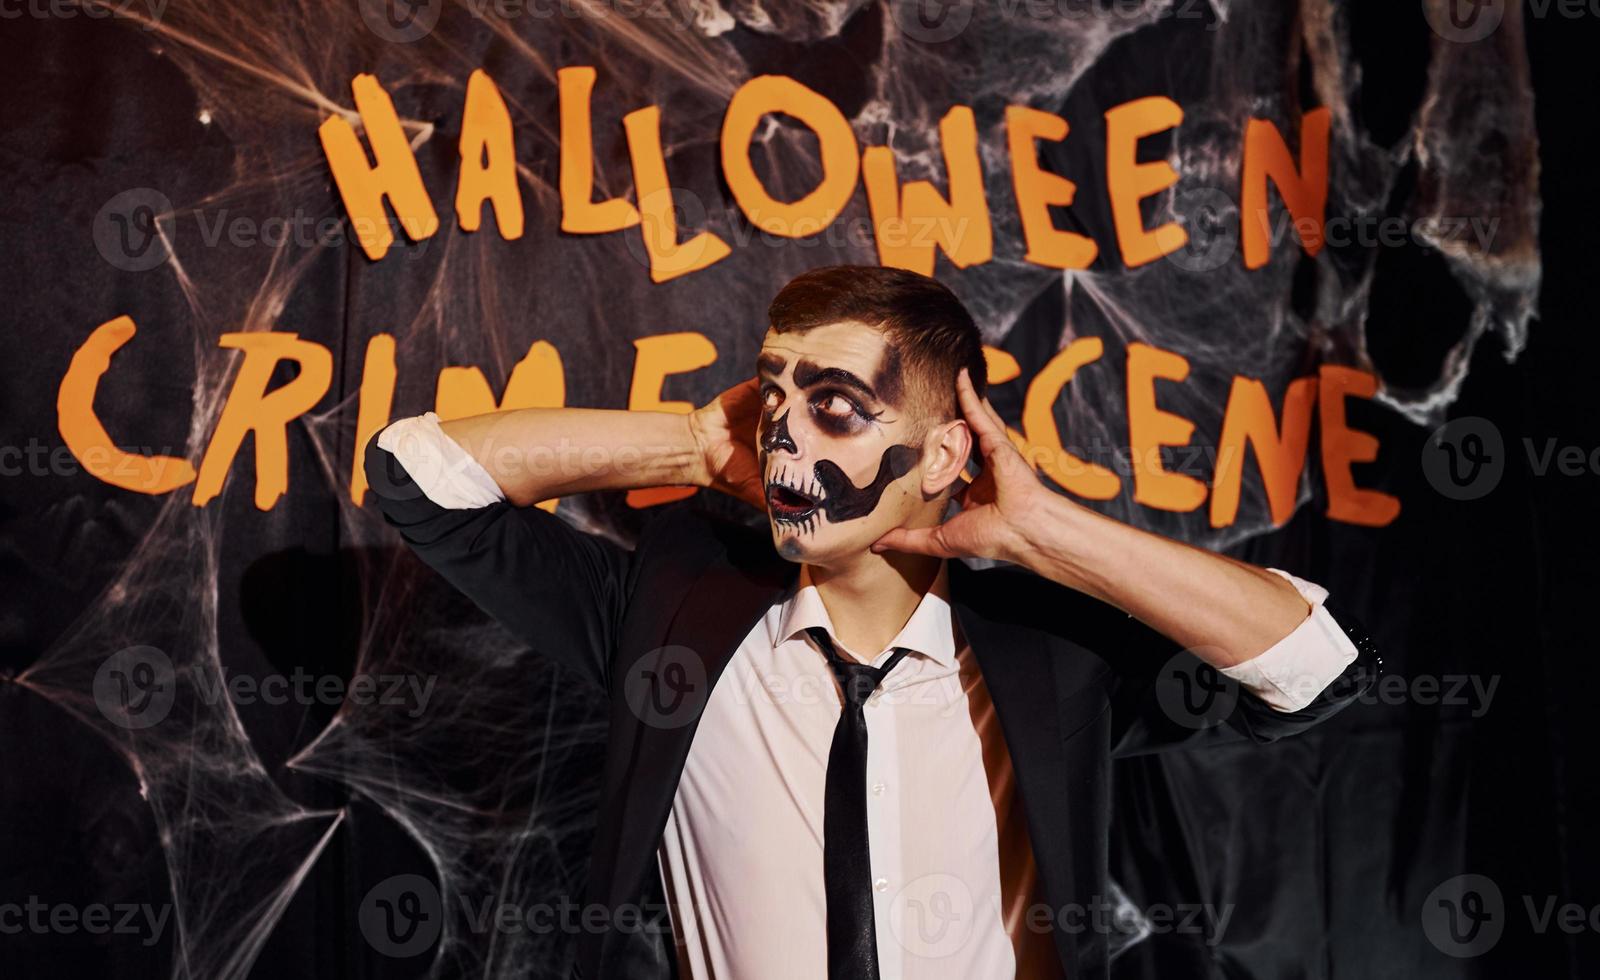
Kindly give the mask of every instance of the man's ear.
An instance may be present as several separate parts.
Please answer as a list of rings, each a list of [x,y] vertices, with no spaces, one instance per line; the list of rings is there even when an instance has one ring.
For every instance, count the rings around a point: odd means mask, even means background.
[[[924,469],[921,487],[924,497],[930,499],[955,483],[965,468],[974,443],[970,429],[964,419],[958,419],[934,425],[925,436],[923,449]]]

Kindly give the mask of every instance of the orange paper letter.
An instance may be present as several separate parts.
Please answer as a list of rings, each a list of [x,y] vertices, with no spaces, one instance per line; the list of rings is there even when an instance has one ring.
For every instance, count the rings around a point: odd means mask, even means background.
[[[375,262],[385,256],[394,239],[384,207],[385,197],[393,207],[407,235],[415,242],[431,236],[438,228],[437,217],[390,97],[371,74],[358,74],[352,82],[354,99],[377,164],[371,165],[352,125],[341,115],[330,116],[319,128],[319,135],[334,178],[363,251]]]

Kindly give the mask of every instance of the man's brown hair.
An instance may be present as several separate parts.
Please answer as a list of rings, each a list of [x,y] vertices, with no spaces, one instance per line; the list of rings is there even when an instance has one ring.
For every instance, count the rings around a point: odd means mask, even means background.
[[[965,365],[976,393],[982,398],[988,382],[981,334],[967,309],[947,287],[932,277],[899,268],[862,265],[834,265],[809,270],[788,282],[770,303],[768,314],[770,328],[778,333],[799,332],[838,321],[856,321],[884,331],[886,363],[898,357],[913,404],[943,422],[960,416],[955,387],[958,370]]]

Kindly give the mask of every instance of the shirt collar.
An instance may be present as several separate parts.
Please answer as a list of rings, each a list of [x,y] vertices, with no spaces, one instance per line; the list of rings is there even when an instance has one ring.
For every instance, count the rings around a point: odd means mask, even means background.
[[[926,656],[943,666],[949,667],[955,665],[957,652],[953,612],[948,601],[948,561],[941,563],[938,575],[900,631],[885,648],[903,647]],[[782,642],[811,627],[822,626],[838,647],[843,648],[816,586],[811,583],[807,568],[802,566],[796,587],[784,601],[779,621],[777,641]],[[871,663],[877,660],[875,655],[865,662]]]

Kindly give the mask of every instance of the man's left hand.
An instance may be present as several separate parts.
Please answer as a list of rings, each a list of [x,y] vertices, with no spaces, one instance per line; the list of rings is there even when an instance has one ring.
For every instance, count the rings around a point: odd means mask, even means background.
[[[978,397],[964,368],[957,375],[957,395],[966,422],[976,441],[982,464],[981,474],[956,495],[962,510],[938,526],[927,528],[896,528],[884,534],[872,546],[873,552],[893,551],[926,554],[942,557],[979,557],[1016,561],[1026,550],[1024,530],[1030,514],[1037,521],[1042,505],[1059,503],[1062,498],[1044,486],[1008,436],[1003,422],[987,399]]]

